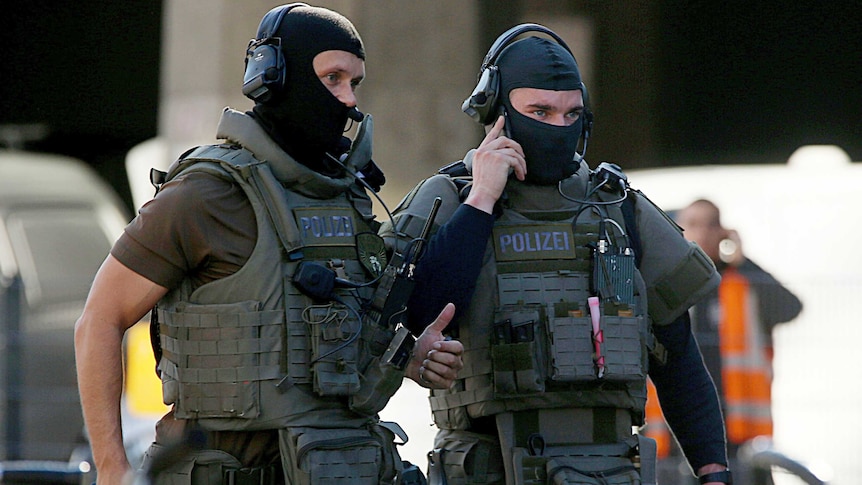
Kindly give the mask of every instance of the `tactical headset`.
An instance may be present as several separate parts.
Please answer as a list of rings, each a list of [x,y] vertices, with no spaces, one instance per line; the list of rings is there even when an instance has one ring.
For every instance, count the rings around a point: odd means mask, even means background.
[[[284,88],[286,77],[286,64],[281,48],[281,37],[273,37],[277,32],[285,15],[293,8],[308,5],[304,3],[293,3],[273,8],[263,17],[258,28],[256,39],[250,40],[247,48],[245,62],[245,71],[242,91],[244,95],[256,102],[266,102],[276,95]]]
[[[483,125],[493,124],[502,109],[499,98],[499,92],[500,84],[498,67],[495,63],[504,48],[520,35],[527,32],[541,32],[551,37],[574,57],[573,53],[564,40],[551,30],[541,25],[532,23],[525,23],[511,28],[498,37],[492,45],[483,60],[478,76],[478,82],[472,93],[462,104],[462,110],[477,122]],[[588,97],[585,85],[581,81],[580,86],[585,104],[583,125],[584,149],[592,127],[592,114],[588,108]]]

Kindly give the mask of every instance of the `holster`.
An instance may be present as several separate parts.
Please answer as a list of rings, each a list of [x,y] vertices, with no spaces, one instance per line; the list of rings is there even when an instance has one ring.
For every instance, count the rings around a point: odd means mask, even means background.
[[[145,454],[140,468],[149,478],[151,485],[284,485],[284,477],[281,467],[277,464],[260,467],[243,467],[235,457],[221,450],[173,450],[169,447],[154,442]],[[163,453],[173,453],[169,460],[165,460]]]

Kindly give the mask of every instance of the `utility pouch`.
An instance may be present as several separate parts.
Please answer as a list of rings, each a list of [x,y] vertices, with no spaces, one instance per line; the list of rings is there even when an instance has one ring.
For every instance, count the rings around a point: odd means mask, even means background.
[[[491,353],[494,376],[495,393],[499,395],[512,395],[541,392],[545,391],[545,311],[540,305],[520,306],[511,306],[507,305],[496,310],[492,338]]]
[[[604,338],[605,366],[604,379],[608,381],[621,382],[644,382],[647,374],[644,343],[645,335],[642,330],[644,323],[644,316],[610,316],[606,315],[601,318],[605,323]]]
[[[462,431],[451,431],[444,434],[444,438],[435,440],[435,449],[428,453],[428,483],[432,485],[453,485],[505,483],[502,458],[499,452],[499,442],[492,436]]]
[[[156,460],[167,447],[153,442],[145,454],[140,469],[147,474],[152,474],[151,485],[223,485],[226,474],[235,473],[241,469],[241,463],[234,456],[219,450],[199,450],[190,452],[183,456],[174,458],[167,467],[157,470],[151,468],[163,459]]]
[[[558,382],[582,382],[595,380],[597,375],[593,357],[594,353],[591,322],[589,316],[582,316],[582,312],[578,311],[567,315],[557,315],[550,320],[552,368],[551,373],[551,380]]]
[[[360,377],[360,383],[359,390],[349,398],[349,406],[352,411],[365,416],[372,416],[382,411],[391,398],[401,386],[404,376],[404,370],[386,361],[380,357],[376,357]]]
[[[375,426],[382,429],[375,433],[365,428],[338,429],[292,428],[279,430],[280,444],[283,465],[291,485],[315,485],[323,483],[337,485],[376,485],[386,483],[393,483],[400,466],[396,467],[394,463],[402,463],[395,450],[391,432],[385,431],[380,427]],[[384,436],[388,436],[389,443],[384,445]]]
[[[513,448],[513,466],[516,485],[543,485],[547,484],[564,485],[641,485],[640,477],[631,459],[619,456],[579,456],[573,455],[567,456],[560,450],[549,449],[543,456],[530,455],[525,448]]]
[[[313,389],[319,396],[349,396],[359,391],[360,383],[358,361],[361,324],[352,317],[348,309],[337,304],[307,306],[303,313],[303,320],[309,325],[312,348],[311,370],[313,375]]]
[[[569,312],[566,316],[555,310],[555,315],[550,321],[552,366],[551,379],[557,382],[586,382],[598,380],[600,374],[603,381],[624,383],[644,381],[646,375],[643,338],[643,316],[627,315],[625,311],[615,315],[602,315],[600,320],[601,340],[596,347],[591,319],[578,311]],[[597,369],[598,357],[602,358],[602,370]],[[598,347],[600,355],[595,354]]]
[[[558,485],[641,485],[641,480],[632,462],[623,458],[605,457],[566,457],[549,459],[546,464],[547,483]]]

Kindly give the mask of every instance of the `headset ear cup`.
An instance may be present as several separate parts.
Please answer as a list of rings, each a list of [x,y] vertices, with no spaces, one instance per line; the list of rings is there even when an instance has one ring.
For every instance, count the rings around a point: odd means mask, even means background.
[[[285,82],[286,72],[284,58],[279,46],[272,44],[261,44],[253,48],[248,55],[246,61],[246,68],[243,83],[242,93],[256,102],[265,102],[270,100],[282,90]]]
[[[246,52],[245,69],[242,92],[246,96],[256,102],[267,102],[281,93],[285,87],[287,74],[286,63],[281,48],[281,39],[275,36],[279,29],[285,15],[295,7],[308,7],[306,3],[294,3],[275,7],[265,14],[259,25],[256,38],[250,41]]]
[[[498,114],[499,94],[499,73],[495,64],[496,59],[506,46],[521,34],[532,31],[541,32],[550,36],[571,54],[571,50],[562,38],[548,28],[538,24],[529,23],[518,25],[511,28],[498,37],[492,45],[484,59],[480,71],[479,81],[471,94],[462,104],[462,110],[477,122],[484,125],[493,124]]]
[[[591,110],[590,111],[589,96],[585,84],[581,81],[580,86],[582,93],[584,108],[581,138],[583,141],[583,150],[580,155],[585,156],[587,147],[592,131],[594,116]]]
[[[466,99],[462,105],[462,110],[477,122],[483,125],[492,124],[495,120],[497,113],[499,82],[499,74],[496,65],[483,70],[476,86],[470,96]]]

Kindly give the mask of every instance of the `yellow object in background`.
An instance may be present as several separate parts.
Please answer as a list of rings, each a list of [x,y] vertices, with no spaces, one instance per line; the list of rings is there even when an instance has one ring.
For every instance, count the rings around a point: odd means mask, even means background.
[[[129,412],[138,415],[163,414],[169,409],[162,401],[161,382],[155,372],[155,361],[151,345],[148,322],[140,322],[127,331],[126,342],[126,358],[125,397]]]

